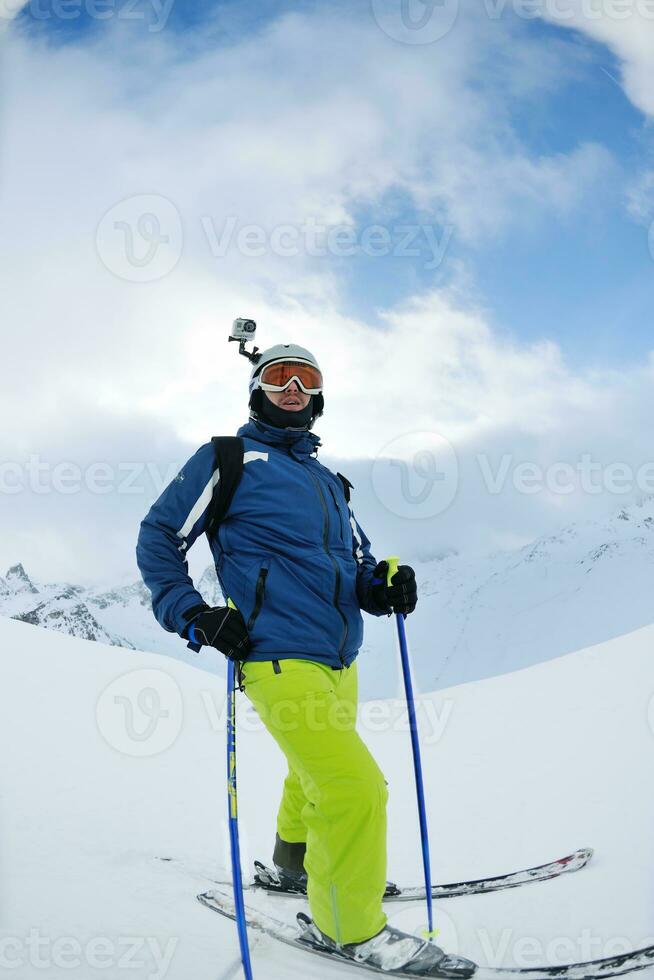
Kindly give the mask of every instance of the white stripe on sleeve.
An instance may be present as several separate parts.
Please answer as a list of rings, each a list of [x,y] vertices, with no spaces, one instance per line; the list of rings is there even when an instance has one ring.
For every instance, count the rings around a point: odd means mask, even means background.
[[[363,563],[363,555],[362,544],[355,518],[352,509],[348,506],[350,517],[350,523],[352,528],[355,541],[357,546],[355,550],[354,554],[359,564]]]
[[[202,515],[211,502],[214,490],[220,479],[220,473],[217,467],[200,496],[194,505],[182,527],[176,534],[183,539],[187,537],[198,520]]]

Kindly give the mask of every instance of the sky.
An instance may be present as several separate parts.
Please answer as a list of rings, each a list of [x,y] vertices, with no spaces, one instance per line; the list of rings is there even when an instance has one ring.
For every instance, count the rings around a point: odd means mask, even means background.
[[[654,8],[648,0],[490,0],[220,3],[173,0],[30,0],[0,0],[0,252],[2,259],[0,402],[3,418],[0,458],[0,571],[20,560],[36,578],[102,582],[135,578],[134,545],[140,519],[179,465],[214,434],[230,434],[247,419],[247,363],[226,340],[234,316],[256,318],[258,346],[295,341],[315,351],[326,377],[326,413],[316,424],[323,460],[353,479],[357,514],[379,553],[399,552],[412,559],[515,547],[571,521],[602,517],[654,489],[651,463],[654,273]],[[209,555],[198,547],[198,568]]]

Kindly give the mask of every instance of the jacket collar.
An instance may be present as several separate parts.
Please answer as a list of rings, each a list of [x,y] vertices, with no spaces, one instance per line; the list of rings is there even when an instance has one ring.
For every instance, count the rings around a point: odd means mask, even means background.
[[[293,456],[298,459],[305,459],[317,452],[317,448],[321,445],[320,438],[315,434],[306,430],[297,430],[286,428],[281,428],[273,426],[260,420],[251,420],[238,429],[237,435],[255,440],[273,446],[285,449]]]

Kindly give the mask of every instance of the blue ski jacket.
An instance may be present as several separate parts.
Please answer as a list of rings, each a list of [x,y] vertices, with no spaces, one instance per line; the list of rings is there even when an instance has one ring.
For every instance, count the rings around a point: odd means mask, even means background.
[[[364,638],[361,608],[374,615],[386,614],[374,604],[370,591],[376,560],[371,553],[369,541],[346,500],[341,480],[315,458],[320,439],[308,431],[295,432],[252,420],[237,431],[244,441],[244,471],[231,503],[210,544],[221,588],[243,614],[251,638],[250,660],[259,661],[293,658],[308,659],[337,668],[351,664]],[[188,574],[187,551],[207,527],[208,508],[221,474],[216,469],[213,443],[209,442],[199,448],[153,505],[141,525],[136,554],[143,580],[152,594],[153,612],[164,629],[183,635],[194,610],[206,604]]]

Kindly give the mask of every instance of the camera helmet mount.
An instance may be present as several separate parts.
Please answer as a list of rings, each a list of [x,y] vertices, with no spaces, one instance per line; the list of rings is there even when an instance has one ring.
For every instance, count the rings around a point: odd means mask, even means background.
[[[251,352],[246,349],[246,344],[254,339],[256,331],[256,324],[254,320],[247,318],[238,318],[233,321],[232,330],[228,339],[229,342],[235,341],[239,343],[239,354],[243,355],[256,364],[260,357],[259,348],[254,346]]]
[[[239,342],[239,353],[249,359],[253,365],[249,382],[249,395],[250,419],[265,421],[283,427],[310,430],[316,419],[323,414],[324,404],[322,389],[322,376],[316,357],[305,348],[294,344],[278,344],[262,352],[255,345],[250,352],[245,345],[254,340],[256,325],[254,320],[247,318],[236,318],[228,340]],[[265,390],[276,391],[282,390],[294,377],[303,392],[310,394],[310,400],[305,409],[294,413],[275,406],[265,395]],[[297,378],[292,368],[296,363],[298,367]],[[265,381],[261,376],[270,368]]]

